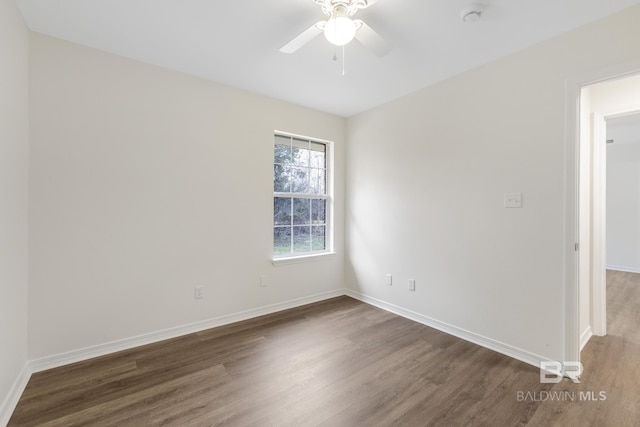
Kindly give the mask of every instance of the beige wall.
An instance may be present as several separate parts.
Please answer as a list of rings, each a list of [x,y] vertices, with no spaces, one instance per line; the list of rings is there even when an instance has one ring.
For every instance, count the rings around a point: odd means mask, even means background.
[[[558,361],[564,357],[565,268],[571,268],[571,260],[563,261],[568,249],[565,245],[565,153],[567,129],[566,116],[567,81],[588,72],[640,58],[640,6],[625,11],[402,98],[350,119],[348,126],[347,168],[348,172],[348,285],[358,292],[507,347]],[[523,191],[523,209],[503,209],[503,192]],[[394,287],[384,285],[384,273],[394,273]],[[407,291],[407,278],[416,279],[416,292]]]
[[[34,33],[31,40],[31,118],[30,239],[29,358],[35,359],[145,334],[337,289],[343,288],[344,180],[345,119],[335,117]],[[274,129],[335,141],[336,256],[331,260],[273,267],[271,262],[272,232],[273,133]],[[193,289],[197,284],[205,287],[205,299],[195,301]],[[269,287],[258,287],[261,274],[269,276]]]
[[[29,33],[13,0],[0,0],[0,425],[3,424],[6,406],[11,404],[6,400],[27,361],[27,282],[28,278],[27,261],[28,228],[27,224],[28,184],[28,51]]]
[[[604,117],[636,111],[640,111],[640,74],[628,77],[614,80],[593,85],[589,87],[590,95],[590,104],[593,111]]]

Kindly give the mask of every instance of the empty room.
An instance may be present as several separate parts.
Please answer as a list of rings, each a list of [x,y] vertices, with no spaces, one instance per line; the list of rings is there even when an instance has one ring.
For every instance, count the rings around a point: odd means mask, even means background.
[[[0,426],[637,426],[640,419],[640,249],[638,229],[640,74],[640,0],[245,0],[0,0]]]

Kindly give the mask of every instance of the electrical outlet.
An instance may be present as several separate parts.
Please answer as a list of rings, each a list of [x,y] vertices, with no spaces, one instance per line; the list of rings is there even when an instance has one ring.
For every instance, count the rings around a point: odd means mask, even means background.
[[[386,274],[385,277],[385,281],[386,285],[391,286],[392,286],[392,275],[390,274]]]
[[[194,298],[197,299],[203,299],[204,297],[204,287],[202,286],[198,286],[194,287]]]
[[[260,277],[260,281],[259,285],[260,287],[264,287],[268,286],[268,276],[266,275],[261,275]]]
[[[415,291],[415,279],[409,279],[408,282],[408,289],[411,291]]]

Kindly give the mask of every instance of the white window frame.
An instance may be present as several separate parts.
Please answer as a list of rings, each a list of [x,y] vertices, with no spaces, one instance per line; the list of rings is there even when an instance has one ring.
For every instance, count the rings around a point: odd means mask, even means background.
[[[294,198],[317,199],[322,199],[326,200],[325,222],[325,249],[321,251],[314,251],[277,255],[273,252],[275,243],[272,237],[272,261],[274,265],[279,265],[311,261],[326,259],[334,255],[334,194],[334,155],[333,142],[328,140],[276,130],[273,133],[273,144],[274,150],[276,137],[292,138],[325,145],[326,180],[325,185],[325,195],[301,193],[279,192],[273,191],[273,198],[279,197]],[[274,210],[273,207],[271,211],[272,219],[272,235],[275,228],[273,221]],[[275,172],[272,180],[275,181]],[[275,164],[272,157],[272,164]]]

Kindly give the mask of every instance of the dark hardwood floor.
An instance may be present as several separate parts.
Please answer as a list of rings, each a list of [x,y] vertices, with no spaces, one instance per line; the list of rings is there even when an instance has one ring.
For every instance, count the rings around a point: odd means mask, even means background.
[[[347,297],[342,297],[34,374],[10,421],[9,426],[207,426],[219,425],[246,426],[423,426],[430,425],[453,426],[639,426],[640,422],[640,275],[608,272],[609,336],[593,338],[582,353],[586,370],[577,386],[566,380],[558,384],[539,384],[539,369]],[[566,392],[562,401],[543,400],[541,392]],[[580,390],[587,396],[605,391],[606,401],[580,400]]]
[[[531,425],[542,426],[548,425],[561,426],[640,426],[640,274],[614,271],[607,271],[607,337],[592,337],[581,355],[585,370],[579,385],[573,385],[568,381],[557,385],[553,390],[558,391],[593,392],[597,394],[601,391],[606,392],[606,400],[593,401],[577,399],[570,404],[548,401],[531,417]]]

